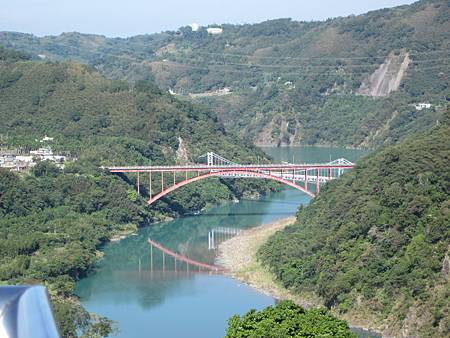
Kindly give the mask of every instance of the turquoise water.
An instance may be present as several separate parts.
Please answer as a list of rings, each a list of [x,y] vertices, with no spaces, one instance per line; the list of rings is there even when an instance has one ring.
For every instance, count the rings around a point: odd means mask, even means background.
[[[244,200],[237,203],[229,203],[211,209],[196,216],[184,217],[170,222],[160,223],[140,230],[137,235],[106,245],[104,249],[104,258],[99,263],[94,273],[77,283],[77,292],[83,304],[88,310],[116,321],[120,331],[118,336],[126,338],[141,337],[186,337],[205,338],[222,337],[225,332],[228,318],[234,314],[243,314],[252,308],[260,309],[275,303],[274,299],[266,296],[245,285],[225,276],[190,270],[186,272],[186,266],[178,262],[175,272],[174,259],[165,255],[164,271],[162,271],[162,254],[153,248],[153,266],[150,260],[151,251],[146,241],[149,237],[170,249],[192,259],[213,264],[217,251],[211,248],[208,234],[216,227],[225,227],[235,229],[244,229],[293,215],[300,204],[307,204],[310,198],[298,191],[291,188],[286,188],[280,192],[274,193],[259,200]],[[274,157],[276,161],[292,161],[293,156],[296,163],[328,161],[342,156],[353,161],[364,153],[358,150],[319,148],[268,148],[264,150]],[[216,231],[215,236],[215,246],[228,237]]]

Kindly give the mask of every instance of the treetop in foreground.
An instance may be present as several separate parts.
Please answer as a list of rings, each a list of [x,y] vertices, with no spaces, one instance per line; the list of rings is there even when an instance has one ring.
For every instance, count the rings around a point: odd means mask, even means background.
[[[357,336],[349,330],[347,323],[334,317],[324,308],[307,310],[291,301],[282,301],[275,306],[269,306],[261,311],[251,310],[241,318],[238,314],[230,318],[226,338],[249,338],[298,337],[333,337],[352,338]]]

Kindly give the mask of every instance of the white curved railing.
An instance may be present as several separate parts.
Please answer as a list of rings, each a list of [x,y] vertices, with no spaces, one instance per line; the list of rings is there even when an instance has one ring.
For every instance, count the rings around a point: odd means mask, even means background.
[[[5,338],[59,338],[60,336],[55,322],[46,288],[42,286],[32,286],[20,285],[18,286],[4,286],[0,287],[0,337]]]

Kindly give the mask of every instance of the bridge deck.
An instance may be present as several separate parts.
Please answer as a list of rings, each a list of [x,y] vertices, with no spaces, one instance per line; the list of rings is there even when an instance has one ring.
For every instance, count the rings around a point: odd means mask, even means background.
[[[201,164],[178,166],[120,166],[102,167],[112,172],[161,172],[168,171],[172,172],[175,171],[179,172],[190,171],[228,171],[253,170],[302,170],[325,169],[352,169],[354,165],[345,164],[341,165],[331,164],[325,164],[266,164],[256,165],[252,164],[246,165],[201,165]]]
[[[173,191],[190,183],[196,182],[210,177],[255,178],[270,179],[287,185],[299,190],[312,197],[314,197],[320,190],[320,184],[339,177],[347,169],[352,169],[355,165],[346,159],[342,158],[326,163],[315,163],[297,164],[284,162],[276,164],[239,164],[230,161],[216,154],[210,152],[200,157],[207,156],[207,163],[196,164],[155,166],[116,166],[100,167],[104,170],[107,170],[112,173],[137,173],[137,178],[136,183],[138,194],[140,193],[140,187],[141,183],[140,178],[140,173],[148,173],[148,184],[149,199],[147,203],[151,204]],[[154,194],[154,176],[158,176],[160,180],[158,187],[159,192]],[[315,192],[308,191],[308,184],[311,182],[316,182],[316,187]],[[172,173],[171,177],[167,183],[167,173]],[[180,178],[180,172],[184,177]],[[297,184],[303,181],[303,185]]]

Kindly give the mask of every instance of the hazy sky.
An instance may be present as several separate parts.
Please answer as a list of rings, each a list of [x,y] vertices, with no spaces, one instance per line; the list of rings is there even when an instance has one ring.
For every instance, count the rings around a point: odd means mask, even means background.
[[[269,19],[290,17],[299,20],[320,20],[332,17],[363,13],[375,9],[413,3],[415,0],[227,0],[121,0],[0,0],[0,31],[16,31],[32,33],[40,36],[45,35],[53,35],[71,31],[100,34],[108,36],[129,36],[138,34],[151,33],[167,30],[174,30],[182,26],[195,22],[205,25],[215,23],[254,23]]]

